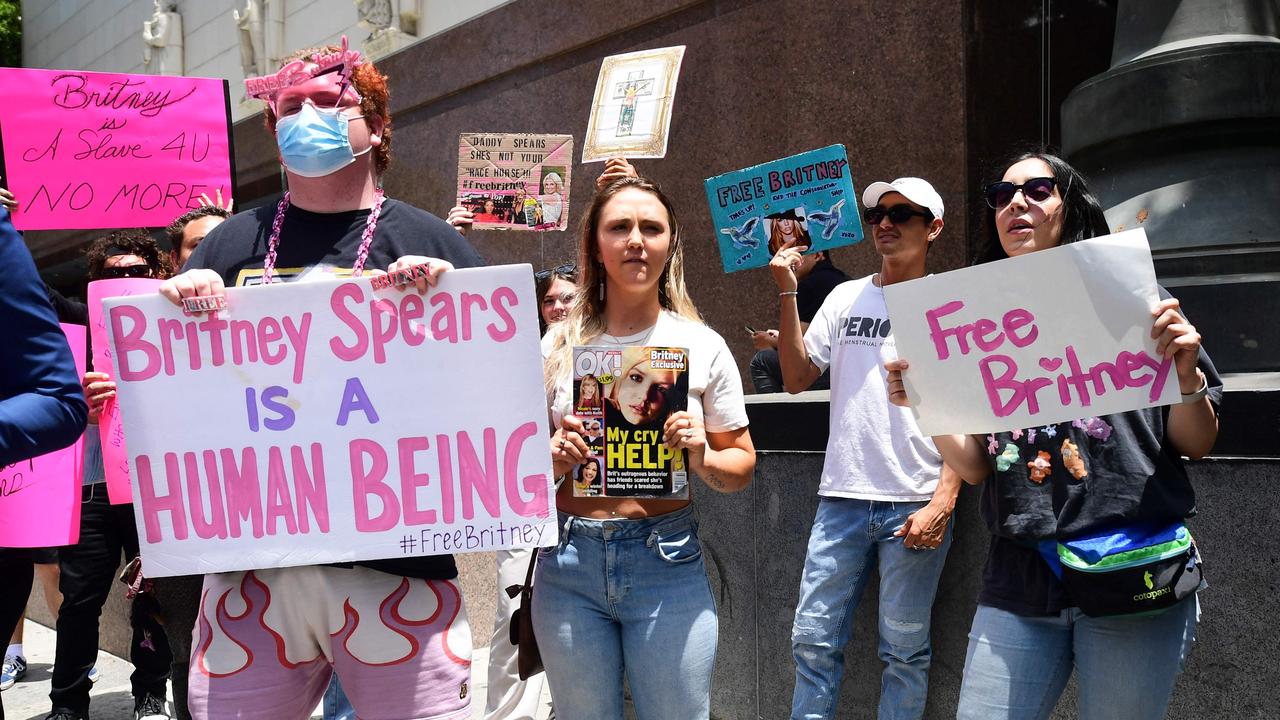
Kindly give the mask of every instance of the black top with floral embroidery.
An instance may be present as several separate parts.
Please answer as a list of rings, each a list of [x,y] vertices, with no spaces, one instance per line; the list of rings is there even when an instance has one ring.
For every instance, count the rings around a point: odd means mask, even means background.
[[[1042,427],[1008,431],[985,436],[992,475],[983,486],[981,511],[993,535],[978,602],[1024,616],[1053,615],[1072,605],[1059,582],[1035,547],[1040,540],[1073,538],[1092,532],[1149,520],[1177,520],[1195,514],[1195,495],[1180,455],[1171,446],[1166,435],[1170,407],[1165,406],[1084,419]],[[1210,358],[1201,347],[1199,365],[1207,379],[1209,397],[1216,411],[1222,400],[1223,384]]]

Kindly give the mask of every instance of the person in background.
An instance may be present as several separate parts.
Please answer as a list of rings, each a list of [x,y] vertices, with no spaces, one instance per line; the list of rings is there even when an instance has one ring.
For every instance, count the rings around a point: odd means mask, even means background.
[[[823,303],[835,287],[849,280],[849,276],[833,264],[827,250],[802,255],[795,271],[797,279],[796,300],[799,316],[801,332],[805,331]],[[756,393],[783,393],[783,379],[778,350],[779,331],[771,328],[766,330],[749,330],[753,345],[758,351],[751,359],[749,369]],[[767,216],[771,221],[769,248],[771,254],[775,254],[789,240],[797,247],[808,247],[809,236],[793,208],[782,212]],[[830,389],[830,369],[824,371],[810,387],[811,391]]]
[[[29,252],[12,224],[8,201],[0,204],[0,282],[0,317],[4,317],[7,341],[0,345],[0,430],[0,466],[9,465],[68,446],[77,440],[84,428],[88,411],[71,354]],[[0,548],[0,638],[11,636],[27,603],[33,580],[32,563],[28,554]],[[0,720],[4,718],[3,704],[0,700]]]
[[[578,269],[573,263],[566,263],[535,273],[535,291],[539,302],[540,314],[540,326],[544,335],[550,326],[566,318],[578,291]]]
[[[34,565],[35,576],[40,582],[45,603],[51,617],[56,619],[62,600],[61,594],[58,589],[59,575],[57,548],[31,548],[4,552],[26,553]],[[0,669],[0,691],[8,690],[25,676],[28,664],[23,644],[24,634],[25,608],[23,613],[14,629],[4,653],[3,665]],[[96,681],[96,676],[91,673],[91,680]]]
[[[85,435],[85,450],[79,542],[59,550],[60,587],[63,597],[57,624],[57,641],[50,696],[52,709],[46,720],[79,720],[87,717],[99,636],[100,613],[116,581],[116,570],[122,559],[127,564],[138,556],[138,540],[132,504],[110,505],[107,495],[98,420],[105,403],[115,397],[115,385],[108,371],[96,368],[86,373],[82,382],[89,405],[89,423]],[[135,668],[131,680],[135,704],[134,720],[168,720],[167,687],[172,661],[168,638],[154,612],[154,598],[144,592],[135,598],[130,615],[132,634],[129,657]],[[87,252],[89,280],[128,278],[168,278],[172,261],[144,229],[118,230],[92,243]],[[64,299],[61,303],[84,306]]]
[[[230,210],[216,205],[204,205],[180,215],[164,230],[170,246],[170,258],[174,273],[181,271],[190,256],[209,232],[231,216]]]
[[[517,649],[510,639],[512,613],[519,607],[519,596],[511,597],[505,588],[524,584],[533,551],[525,549],[495,551],[495,565],[497,594],[493,627],[489,643],[486,704],[484,716],[485,720],[535,720],[545,682],[545,674],[539,673],[526,680],[519,679]],[[577,292],[578,268],[570,262],[535,272],[535,294],[539,303],[540,332],[545,335],[549,328],[566,317]],[[447,221],[463,235],[467,234],[477,216],[458,204],[449,211]],[[325,720],[352,720],[352,716],[345,715],[340,689],[326,698]],[[330,713],[330,697],[334,711]]]

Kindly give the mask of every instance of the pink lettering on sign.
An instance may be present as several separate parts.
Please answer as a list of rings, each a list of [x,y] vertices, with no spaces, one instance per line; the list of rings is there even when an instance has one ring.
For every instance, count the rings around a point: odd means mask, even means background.
[[[951,354],[950,340],[954,340],[956,348],[961,356],[968,355],[972,350],[970,342],[983,353],[995,352],[1007,340],[1018,348],[1025,348],[1038,338],[1038,329],[1034,324],[1034,316],[1026,309],[1013,309],[1005,313],[999,326],[990,319],[980,318],[974,322],[947,327],[942,326],[940,319],[958,312],[965,307],[963,301],[955,300],[930,310],[925,313],[938,360],[947,360]]]
[[[399,485],[393,484],[390,448],[368,439],[353,439],[348,446],[352,478],[357,530],[368,533],[392,529],[402,522],[406,525],[430,524],[436,521],[438,507],[445,522],[450,523],[460,515],[465,520],[501,518],[503,498],[514,512],[526,517],[546,517],[549,512],[545,475],[533,475],[520,478],[518,471],[519,459],[525,451],[538,452],[536,423],[528,423],[518,427],[500,443],[495,428],[484,428],[478,441],[464,430],[453,435],[436,435],[434,439],[436,476],[426,471],[426,460],[419,461],[417,455],[433,449],[432,439],[424,437],[399,438],[395,452]],[[423,505],[418,495],[419,489],[438,485],[440,500],[436,507]]]
[[[481,328],[494,342],[507,342],[515,336],[517,326],[511,309],[519,305],[515,290],[506,286],[497,287],[488,296],[465,292],[457,294],[437,290],[426,299],[432,310],[426,325],[421,322],[427,311],[421,298],[414,293],[370,299],[361,283],[350,282],[338,285],[330,296],[330,310],[351,332],[330,338],[329,347],[334,356],[346,362],[358,361],[371,352],[374,363],[386,364],[388,347],[399,342],[414,348],[427,339],[449,343],[470,342]],[[358,306],[367,302],[367,309]]]
[[[432,437],[412,436],[399,438],[391,448],[367,437],[350,440],[346,453],[353,492],[356,530],[362,533],[384,532],[400,525],[434,525],[438,518],[500,519],[505,505],[520,516],[544,518],[551,514],[546,477],[540,474],[519,476],[520,459],[528,453],[545,452],[537,423],[528,422],[501,438],[495,428],[483,428],[476,439],[467,431]],[[330,532],[330,520],[326,470],[322,445],[270,447],[262,454],[250,447],[164,454],[160,459],[141,454],[137,459],[140,512],[146,543],[156,543],[166,539],[262,537]]]
[[[143,278],[95,280],[88,285],[89,327],[94,370],[116,377],[108,339],[109,331],[102,304],[103,298],[156,293],[163,281]],[[99,421],[104,467],[109,498],[112,505],[132,502],[129,465],[120,406],[116,399],[110,399],[104,406]],[[161,360],[151,358],[158,367]]]
[[[19,230],[103,228],[108,227],[162,227],[187,210],[198,206],[202,194],[231,196],[232,187],[226,82],[213,79],[0,67],[0,83],[6,90],[6,101],[0,111],[8,186],[22,204],[12,219]]]
[[[1059,373],[1055,376],[1033,375],[1019,379],[1019,366],[1011,356],[995,354],[984,357],[978,362],[979,372],[992,412],[998,417],[1008,417],[1025,405],[1027,412],[1034,414],[1040,411],[1039,390],[1056,385],[1059,400],[1065,407],[1076,403],[1083,411],[1092,404],[1092,398],[1129,388],[1149,387],[1148,400],[1154,403],[1160,398],[1173,365],[1171,358],[1153,358],[1144,351],[1136,352],[1120,351],[1114,361],[1099,362],[1086,369],[1081,363],[1073,346],[1067,345],[1061,357],[1052,356],[1040,358],[1035,372],[1041,370]],[[1065,361],[1066,371],[1059,372]]]
[[[80,520],[80,495],[84,436],[69,447],[8,466],[0,466],[0,547],[53,547],[73,544],[78,541]],[[77,374],[82,377],[86,366],[86,327],[79,325],[62,324],[62,328],[73,356]]]
[[[165,452],[161,461],[164,469],[153,467],[155,459],[140,454],[137,465],[140,507],[147,543],[154,543],[166,538],[182,540],[193,534],[202,539],[250,536],[257,538],[285,534],[309,534],[314,526],[322,534],[330,531],[327,485],[321,444],[313,443],[308,446],[269,447],[262,457],[251,448],[245,448],[238,454],[230,448],[181,453]],[[211,499],[205,508],[205,493]]]

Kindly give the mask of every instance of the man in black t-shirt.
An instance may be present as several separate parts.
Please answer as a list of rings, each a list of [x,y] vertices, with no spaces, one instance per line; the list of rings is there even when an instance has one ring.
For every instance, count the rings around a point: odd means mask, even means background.
[[[812,320],[826,298],[835,287],[849,280],[849,276],[833,264],[827,252],[822,251],[803,256],[801,264],[795,271],[798,279],[797,290],[797,308],[803,331]],[[750,363],[750,373],[756,393],[775,393],[784,392],[781,366],[777,349],[778,341],[778,331],[774,329],[753,331],[751,340],[758,351]],[[825,390],[830,388],[829,372],[824,371],[809,389],[814,390]]]
[[[451,555],[359,562],[349,566],[305,566],[207,575],[190,673],[189,705],[194,719],[245,716],[305,720],[317,703],[333,670],[361,717],[469,718],[470,637]],[[422,210],[382,195],[381,178],[388,165],[391,133],[385,77],[347,48],[304,50],[276,76],[246,80],[250,93],[267,100],[266,122],[275,133],[290,188],[280,202],[235,215],[209,233],[188,260],[184,271],[160,290],[170,299],[221,294],[224,285],[241,286],[351,275],[430,263],[429,276],[416,281],[422,291],[449,267],[475,267],[484,263],[476,251],[446,222]],[[233,622],[246,607],[262,608],[265,602],[271,609],[253,622]]]

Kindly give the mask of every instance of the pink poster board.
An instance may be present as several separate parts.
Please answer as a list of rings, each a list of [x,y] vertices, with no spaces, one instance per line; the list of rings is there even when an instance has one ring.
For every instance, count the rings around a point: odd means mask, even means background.
[[[102,305],[102,298],[151,294],[157,291],[163,281],[143,278],[96,280],[88,284],[89,325],[93,357],[93,370],[116,377]],[[132,496],[129,465],[118,398],[113,398],[104,405],[99,421],[104,469],[110,504],[132,503]]]
[[[18,230],[142,227],[163,227],[187,210],[198,206],[201,193],[232,197],[232,166],[226,82],[219,79],[177,77],[0,67],[0,86],[5,88],[6,100],[0,107],[0,130],[6,167],[4,181],[21,204],[12,221]]]
[[[81,473],[84,436],[67,448],[0,468],[0,547],[56,547],[77,543],[79,535]],[[78,376],[82,377],[85,371],[86,329],[83,325],[61,324],[73,355]]]

